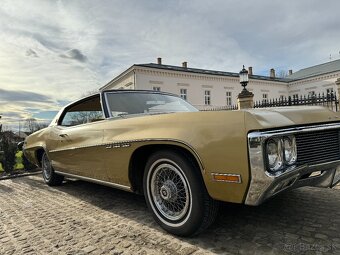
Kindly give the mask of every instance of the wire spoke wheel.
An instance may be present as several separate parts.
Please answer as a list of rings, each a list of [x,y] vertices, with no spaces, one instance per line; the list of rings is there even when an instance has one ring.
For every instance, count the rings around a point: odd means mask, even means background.
[[[50,180],[52,173],[52,167],[50,162],[46,154],[44,154],[42,158],[42,168],[43,174],[46,180]]]
[[[215,202],[210,197],[206,191],[203,180],[201,178],[199,170],[193,161],[184,155],[172,150],[162,150],[154,153],[150,156],[146,165],[143,180],[143,187],[147,205],[153,214],[154,219],[159,223],[162,228],[171,233],[181,236],[191,236],[199,233],[205,229],[213,222],[216,217],[218,208]]]
[[[190,193],[186,178],[182,172],[178,168],[172,164],[166,163],[161,163],[156,165],[153,171],[150,182],[150,189],[152,196],[153,202],[157,208],[160,213],[166,218],[170,220],[175,221],[182,219],[187,213],[189,208],[190,200]]]
[[[64,176],[60,175],[55,173],[52,165],[51,162],[46,153],[45,152],[42,156],[41,161],[42,172],[45,183],[49,185],[50,186],[56,186],[61,185],[64,179]]]

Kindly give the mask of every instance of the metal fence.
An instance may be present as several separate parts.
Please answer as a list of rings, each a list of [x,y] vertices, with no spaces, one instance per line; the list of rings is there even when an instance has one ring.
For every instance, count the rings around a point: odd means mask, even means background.
[[[227,106],[223,106],[213,107],[205,106],[207,107],[203,107],[199,110],[202,111],[221,111],[236,110],[238,109],[238,106],[236,105],[229,105]]]
[[[318,105],[327,107],[334,111],[339,111],[339,102],[338,98],[336,94],[332,92],[327,94],[323,93],[312,95],[296,97],[292,97],[290,96],[277,99],[264,100],[260,101],[254,101],[254,108],[258,108],[281,107],[287,106],[308,105]],[[220,106],[216,107],[208,106],[201,106],[197,108],[201,111],[220,111],[237,110],[239,106],[235,105],[230,105],[228,106]]]
[[[326,93],[319,94],[321,93],[318,94],[305,96],[301,96],[297,98],[296,97],[292,98],[291,96],[278,99],[274,99],[266,101],[260,101],[254,102],[254,108],[279,107],[282,106],[310,105],[319,105],[327,107],[332,110],[334,111],[338,111],[339,107],[339,101],[337,97],[336,93],[331,93],[325,94]]]

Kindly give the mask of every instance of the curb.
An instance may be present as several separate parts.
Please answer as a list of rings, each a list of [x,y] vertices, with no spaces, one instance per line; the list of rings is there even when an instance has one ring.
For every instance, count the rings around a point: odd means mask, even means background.
[[[39,172],[24,173],[20,174],[16,174],[8,176],[0,177],[0,181],[3,180],[9,179],[13,179],[15,178],[29,176],[34,175],[41,174],[41,171],[37,171]]]

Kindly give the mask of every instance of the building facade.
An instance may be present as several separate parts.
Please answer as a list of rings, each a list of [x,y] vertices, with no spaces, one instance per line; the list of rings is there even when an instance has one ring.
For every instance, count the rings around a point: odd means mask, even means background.
[[[159,57],[157,63],[143,64],[135,64],[106,84],[100,90],[119,89],[158,90],[173,93],[178,95],[200,109],[233,105],[237,104],[237,97],[242,89],[239,82],[239,73],[217,71],[193,68],[189,68],[186,62],[182,62],[182,66],[163,65]],[[294,73],[290,71],[290,75],[285,78],[281,78],[275,77],[275,72],[272,68],[269,76],[252,75],[252,68],[249,66],[249,77],[248,90],[254,93],[254,101],[265,101],[271,99],[277,99],[283,97],[297,97],[311,95],[321,93],[329,93],[337,90],[335,81],[340,77],[340,60],[336,60],[331,62],[303,69]]]

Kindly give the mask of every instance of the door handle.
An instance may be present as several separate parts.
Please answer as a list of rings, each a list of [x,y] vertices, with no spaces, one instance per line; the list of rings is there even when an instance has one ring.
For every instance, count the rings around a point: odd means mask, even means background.
[[[67,134],[59,134],[60,137],[66,138],[67,136]]]

